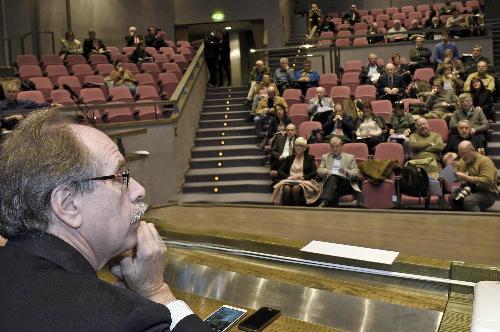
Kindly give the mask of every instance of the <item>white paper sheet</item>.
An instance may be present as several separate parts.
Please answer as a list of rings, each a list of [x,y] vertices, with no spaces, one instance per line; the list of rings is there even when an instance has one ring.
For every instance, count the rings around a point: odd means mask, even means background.
[[[353,246],[314,240],[300,250],[302,251],[326,255],[346,258],[371,262],[386,264],[392,264],[399,254],[399,252]]]

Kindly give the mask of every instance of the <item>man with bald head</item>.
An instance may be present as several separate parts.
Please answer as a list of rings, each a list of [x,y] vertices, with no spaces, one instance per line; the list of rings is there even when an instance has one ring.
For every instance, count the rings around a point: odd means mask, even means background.
[[[359,77],[361,84],[366,84],[370,85],[372,84],[376,84],[379,77],[384,71],[384,66],[378,65],[377,60],[378,59],[376,54],[368,54],[368,63],[366,66],[362,66],[361,71]]]
[[[477,71],[468,75],[468,76],[465,83],[464,84],[464,91],[470,91],[471,82],[473,78],[477,77],[480,78],[486,88],[492,92],[494,92],[496,88],[495,83],[495,79],[492,75],[488,74],[488,65],[486,61],[479,61],[477,64]]]
[[[269,122],[269,117],[273,117],[276,115],[275,108],[278,104],[284,109],[285,115],[288,113],[288,107],[286,101],[282,97],[278,96],[278,92],[275,85],[270,85],[267,90],[267,97],[262,98],[257,107],[256,111],[256,115],[253,120],[256,128],[256,135],[261,138],[265,137],[262,131],[263,121]]]
[[[322,123],[322,125],[325,124],[329,116],[333,113],[334,104],[333,100],[326,95],[326,90],[322,87],[316,87],[316,96],[308,101],[308,111],[309,115],[313,121],[318,121]]]
[[[385,67],[385,73],[378,79],[377,84],[377,90],[379,99],[383,99],[390,100],[393,104],[398,101],[402,99],[405,87],[404,79],[395,71],[395,67],[392,63],[388,63]]]
[[[271,170],[278,170],[282,163],[285,158],[294,153],[293,149],[295,140],[298,135],[297,127],[293,123],[289,123],[285,128],[285,135],[277,135],[273,141],[271,151]]]
[[[145,190],[134,178],[116,144],[105,134],[94,128],[77,124],[71,119],[55,110],[44,110],[30,113],[2,143],[0,150],[0,235],[8,239],[6,246],[0,247],[0,308],[0,331],[9,331],[212,331],[183,301],[177,300],[163,278],[167,248],[153,225],[140,220],[148,207],[144,202]],[[97,278],[97,272],[106,266],[121,282],[122,288]]]
[[[433,158],[437,161],[441,160],[440,159],[440,153],[444,150],[444,145],[443,140],[440,134],[430,131],[427,119],[423,118],[419,118],[416,122],[416,132],[411,134],[409,138],[409,142],[411,155],[411,159],[416,159]]]
[[[254,67],[250,73],[249,77],[249,81],[248,83],[250,88],[246,99],[243,104],[251,105],[255,94],[255,91],[258,85],[263,82],[263,75],[266,74],[272,77],[272,75],[268,67],[265,66],[264,61],[259,59],[256,62]]]
[[[470,141],[462,141],[458,146],[458,154],[461,159],[458,163],[456,174],[457,180],[461,182],[461,187],[453,192],[450,196],[449,202],[453,210],[463,210],[471,212],[477,212],[486,210],[494,204],[498,193],[497,182],[497,170],[492,160],[488,157],[478,153]]]

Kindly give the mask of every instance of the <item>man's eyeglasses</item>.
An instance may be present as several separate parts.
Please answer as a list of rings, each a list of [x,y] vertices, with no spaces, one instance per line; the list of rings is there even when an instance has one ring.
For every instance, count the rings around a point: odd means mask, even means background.
[[[128,188],[130,177],[130,173],[128,169],[120,173],[113,175],[103,176],[86,179],[82,180],[83,181],[102,180],[113,180],[122,181],[123,184]]]

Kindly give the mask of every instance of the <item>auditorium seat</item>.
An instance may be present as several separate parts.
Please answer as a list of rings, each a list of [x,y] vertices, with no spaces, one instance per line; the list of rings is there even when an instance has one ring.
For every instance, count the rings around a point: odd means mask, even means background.
[[[357,72],[359,75],[360,71],[361,73],[362,61],[358,60],[347,60],[349,61],[345,61],[343,66],[344,72],[344,73],[351,72]]]
[[[33,77],[42,77],[43,75],[40,66],[36,65],[23,65],[19,67],[19,77],[21,81],[24,81],[29,79]]]
[[[416,19],[420,22],[422,21],[422,17],[423,17],[421,12],[417,11],[418,12],[411,12],[408,14],[408,18],[411,20]]]
[[[288,107],[290,107],[295,104],[301,103],[302,101],[302,96],[301,91],[302,90],[298,89],[289,88],[289,89],[284,90],[282,98],[285,99],[286,103],[287,103]]]
[[[443,119],[428,119],[428,123],[429,129],[431,132],[435,132],[441,135],[443,142],[446,143],[448,142],[448,133],[449,133],[447,121]]]
[[[191,49],[186,47],[178,47],[177,49],[177,53],[184,55],[184,56],[188,62],[192,62],[191,61],[193,57],[193,54]]]
[[[151,74],[147,73],[139,73],[135,75],[136,81],[137,81],[139,86],[142,85],[148,85],[157,88],[157,86],[156,82]]]
[[[289,107],[288,116],[300,115],[307,116],[309,115],[308,110],[308,104],[304,103],[297,103],[299,104],[295,104]]]
[[[74,106],[75,104],[73,100],[71,99],[70,94],[69,92],[63,89],[59,89],[57,90],[52,90],[50,94],[50,98],[54,104],[55,103],[60,104],[64,106]]]
[[[410,110],[410,105],[421,105],[425,104],[419,99],[413,98],[406,98],[402,100],[404,107],[405,112],[409,112]]]
[[[192,49],[192,46],[190,42],[189,41],[185,41],[179,40],[181,41],[177,41],[177,46]]]
[[[396,160],[402,168],[404,165],[404,152],[402,144],[391,142],[382,142],[375,147],[374,159],[383,160]]]
[[[122,54],[114,54],[110,56],[112,57],[111,58],[113,63],[118,60],[120,60],[124,63],[126,63],[130,62],[128,57],[126,55]]]
[[[407,6],[402,6],[401,8],[401,12],[404,13],[410,13],[415,11],[415,7],[411,5],[405,5]]]
[[[85,58],[83,55],[79,54],[70,54],[65,57],[65,62],[70,70],[71,70],[72,66],[78,64],[85,64],[87,63]]]
[[[102,104],[106,103],[106,98],[103,93],[101,89],[97,88],[85,88],[80,91],[80,96],[83,100],[85,103],[92,104]]]
[[[41,65],[45,68],[49,65],[63,65],[63,62],[60,56],[56,54],[44,54],[42,57],[42,61]]]
[[[358,12],[361,18],[362,17],[368,15],[369,15],[369,11],[366,9],[359,9]]]
[[[366,37],[362,37],[360,38],[356,38],[353,40],[353,44],[351,45],[355,46],[369,45],[367,44],[369,44],[367,39]]]
[[[161,53],[165,55],[166,55],[169,60],[168,62],[169,62],[173,59],[171,58],[175,53],[175,52],[174,48],[170,47],[161,47],[160,50]]]
[[[430,7],[429,4],[420,4],[422,5],[417,5],[417,11],[421,12],[423,14],[429,11],[430,11]]]
[[[354,29],[354,31],[363,30],[367,30],[368,28],[368,24],[364,22],[357,22],[359,23],[355,23],[353,27]]]
[[[85,76],[94,74],[94,71],[90,65],[86,64],[76,64],[72,66],[72,74],[78,78],[82,84],[85,77]]]
[[[77,77],[73,76],[62,76],[57,78],[57,86],[61,89],[63,89],[63,85],[65,84],[75,91],[75,93],[79,95],[82,88],[82,85],[80,81]]]
[[[65,76],[69,76],[67,69],[64,65],[48,65],[45,70],[47,76],[51,81],[53,85],[57,84],[57,81],[58,77]]]
[[[332,87],[338,85],[338,78],[336,74],[334,73],[327,73],[325,74],[320,74],[319,86],[325,88],[326,93],[329,94]]]
[[[158,107],[153,105],[150,106],[136,105],[135,109],[136,115],[137,116],[139,120],[153,120],[157,119]]]
[[[117,102],[123,102],[130,103],[135,101],[135,100],[130,91],[127,87],[110,87],[108,90],[108,97],[110,101]]]
[[[166,63],[170,62],[170,58],[166,54],[158,53],[154,55],[153,55],[155,63],[160,67],[162,66],[162,63]]]
[[[394,181],[385,179],[381,184],[375,184],[365,179],[362,184],[362,207],[369,209],[389,209],[394,207],[393,198],[395,195]]]
[[[372,24],[374,21],[374,17],[371,15],[366,15],[361,17],[361,20],[367,23],[368,24]]]
[[[318,45],[318,47],[322,47],[324,48],[329,47],[333,44],[332,40],[328,39],[323,39],[325,40],[319,40]]]
[[[351,91],[350,93],[350,88],[347,86],[333,86],[330,91],[329,97],[336,103],[340,103],[345,99],[350,97]]]
[[[349,38],[341,38],[343,39],[338,39],[335,41],[335,45],[338,47],[347,47],[351,45],[351,39]]]
[[[370,14],[375,17],[376,16],[382,14],[384,14],[384,9],[379,8],[375,8],[370,11]]]
[[[50,93],[53,89],[53,85],[49,78],[45,77],[34,77],[30,80],[35,84],[36,90],[40,91],[43,95],[45,100],[49,100],[50,98]]]
[[[135,51],[136,47],[123,47],[122,49],[122,53],[128,57]]]
[[[29,100],[33,101],[37,103],[45,103],[46,101],[45,97],[44,96],[41,91],[35,90],[30,90],[28,91],[19,91],[17,95],[17,100]]]
[[[97,64],[96,68],[98,73],[99,74],[105,76],[109,75],[113,70],[114,72],[114,66],[111,64]]]
[[[152,56],[158,53],[159,52],[155,49],[157,48],[151,47],[147,47],[146,46],[145,51],[148,53]]]
[[[311,87],[307,89],[306,94],[304,98],[307,103],[310,99],[316,97],[316,87]]]
[[[342,152],[351,154],[355,157],[356,161],[358,164],[363,161],[367,160],[369,156],[369,152],[367,144],[363,143],[344,143],[342,147]]]
[[[39,64],[38,60],[36,56],[32,54],[24,54],[20,55],[17,55],[16,58],[16,64],[18,68],[19,68],[26,65],[38,66]]]
[[[171,40],[165,40],[166,43],[168,47],[170,47],[174,49],[176,48],[176,47],[175,43]]]
[[[134,116],[132,111],[130,107],[124,106],[123,107],[117,108],[106,108],[104,112],[106,114],[106,118],[108,122],[112,123],[121,122],[133,121],[134,120]],[[123,103],[117,102],[110,102],[112,103],[108,103],[108,105],[118,105]]]
[[[136,90],[136,97],[138,97],[138,100],[149,100],[160,101],[160,97],[156,88],[152,86],[144,85],[140,86],[138,86]]]
[[[354,92],[355,97],[360,99],[364,102],[370,102],[376,99],[376,90],[375,86],[371,85],[358,85],[355,90],[355,94]]]
[[[306,121],[302,123],[301,123],[298,129],[298,132],[299,136],[308,139],[313,129],[317,129],[322,130],[322,125],[320,122],[316,121]]]
[[[435,76],[434,69],[432,68],[419,68],[415,70],[413,77],[414,80],[421,80],[429,82],[431,78],[434,78]]]
[[[98,63],[99,64],[107,64],[109,63],[107,58],[105,55],[101,54],[91,54],[89,57],[89,64],[95,69]]]
[[[341,24],[343,24],[342,18],[336,17],[338,18],[332,18],[330,21],[336,25],[334,26],[337,26]]]
[[[388,100],[373,100],[375,101],[371,101],[371,103],[372,109],[374,114],[381,116],[382,116],[385,120],[388,115],[392,114],[393,107],[392,106],[391,102]]]
[[[348,23],[343,23],[338,25],[337,24],[337,29],[339,32],[342,31],[349,31],[351,29],[351,25]]]
[[[394,15],[395,13],[399,13],[399,8],[397,7],[390,7],[385,10],[385,13],[391,16],[393,20],[394,18],[395,20]]]
[[[86,75],[84,79],[84,85],[93,85],[90,87],[96,87],[100,88],[104,95],[106,96],[108,95],[107,88],[103,75]]]
[[[367,29],[358,29],[360,30],[355,30],[354,33],[355,38],[356,36],[363,36],[367,35],[368,32]],[[353,46],[354,44],[354,42],[356,39],[353,42]],[[367,37],[362,37],[365,38]],[[357,37],[359,38],[361,37]]]
[[[107,46],[106,49],[110,52],[111,56],[121,54],[121,53],[118,48],[118,47],[111,46]]]
[[[480,1],[478,0],[469,0],[465,2],[465,6],[467,7],[480,8]]]
[[[189,62],[188,62],[183,54],[175,54],[171,56],[171,58],[174,63],[178,64],[181,70],[184,71],[186,70],[189,65]]]
[[[136,64],[134,63],[128,62],[130,63],[123,63],[123,67],[131,72],[135,75],[139,73],[141,73],[140,72]]]
[[[294,115],[289,115],[290,121],[298,128],[304,122],[309,121],[310,118],[309,115],[300,114],[296,114]],[[292,106],[295,106],[300,104],[296,104]]]
[[[341,84],[342,86],[346,86],[350,88],[350,94],[354,95],[356,87],[360,85],[359,76],[359,72],[347,72],[342,75]]]
[[[308,153],[314,156],[317,165],[318,167],[321,161],[321,157],[325,154],[330,153],[331,149],[330,148],[330,144],[328,143],[316,143],[314,144],[310,144],[309,147],[309,151]]]
[[[405,21],[407,17],[405,13],[396,13],[392,15],[392,20],[401,20],[399,21],[403,22]]]
[[[161,90],[162,96],[166,99],[170,99],[177,86],[179,82],[179,78],[174,74],[176,73],[170,73],[166,72],[168,73],[160,73],[159,78],[159,85]]]
[[[144,73],[148,73],[152,75],[155,82],[158,81],[159,75],[160,73],[160,69],[156,63],[143,63],[141,66],[141,68]]]

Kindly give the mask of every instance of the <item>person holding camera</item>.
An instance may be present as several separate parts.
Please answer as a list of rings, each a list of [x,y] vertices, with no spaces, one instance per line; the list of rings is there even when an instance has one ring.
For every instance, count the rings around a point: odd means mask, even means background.
[[[450,195],[449,204],[453,210],[463,210],[471,212],[477,212],[486,210],[493,205],[498,194],[497,181],[497,170],[492,160],[488,157],[478,153],[470,141],[462,141],[458,147],[458,154],[461,159],[458,163],[456,174],[457,180],[461,182],[461,187],[456,190]]]

